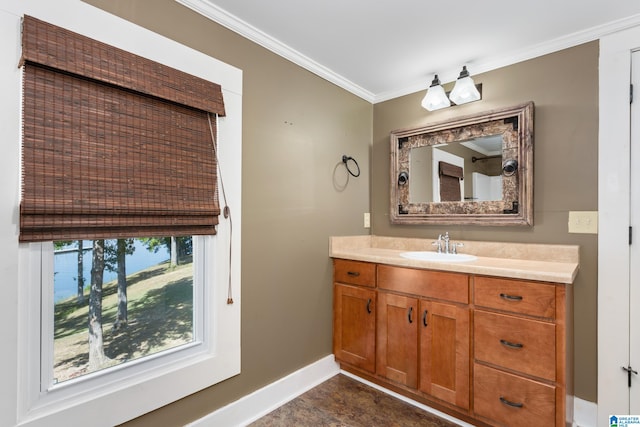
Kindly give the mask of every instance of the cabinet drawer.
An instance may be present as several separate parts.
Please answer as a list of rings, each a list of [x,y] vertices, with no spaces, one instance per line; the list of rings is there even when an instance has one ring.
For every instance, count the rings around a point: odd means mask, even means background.
[[[556,306],[555,303],[555,285],[532,282],[486,277],[474,277],[474,301],[475,305],[517,313],[534,316],[549,318],[554,318]]]
[[[469,277],[465,274],[443,272],[396,267],[385,265],[378,265],[378,287],[381,288],[420,296],[440,299],[467,304],[469,301]]]
[[[524,427],[555,426],[555,414],[556,410],[555,397],[555,387],[550,385],[524,378],[475,363],[474,368],[474,412],[479,415],[498,422],[503,425]]]
[[[476,310],[474,317],[474,354],[476,360],[483,361],[524,373],[553,381],[556,379],[556,373],[555,358],[556,354],[555,337],[555,325],[551,323]]]
[[[334,259],[334,281],[342,283],[359,285],[362,286],[375,287],[376,279],[376,265],[371,263],[338,259]]]

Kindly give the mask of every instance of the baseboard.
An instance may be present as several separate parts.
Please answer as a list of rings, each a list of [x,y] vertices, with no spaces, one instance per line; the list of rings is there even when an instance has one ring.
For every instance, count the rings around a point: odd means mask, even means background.
[[[265,415],[298,396],[339,373],[340,369],[332,354],[307,366],[248,395],[190,424],[190,427],[241,426],[245,426]]]
[[[444,419],[464,427],[472,427],[471,425],[425,405],[413,400],[345,371],[341,371],[333,355],[329,355],[224,407],[223,407],[188,425],[190,427],[245,426],[265,415],[314,387],[339,373],[343,374]],[[597,413],[597,404],[574,397],[574,420],[571,427],[596,427]]]
[[[597,405],[596,403],[584,400],[574,397],[574,416],[573,427],[597,427]]]

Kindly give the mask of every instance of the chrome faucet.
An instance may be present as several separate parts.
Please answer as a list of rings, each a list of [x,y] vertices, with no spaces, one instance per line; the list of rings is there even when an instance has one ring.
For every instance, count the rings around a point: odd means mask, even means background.
[[[444,253],[448,254],[449,252],[450,254],[450,240],[449,233],[445,231],[445,235],[443,239],[444,241]]]
[[[445,232],[444,236],[441,234],[439,234],[438,239],[431,244],[436,247],[436,252],[438,253],[453,254],[457,254],[457,248],[464,246],[462,243],[458,243],[451,241],[450,237],[448,232]]]

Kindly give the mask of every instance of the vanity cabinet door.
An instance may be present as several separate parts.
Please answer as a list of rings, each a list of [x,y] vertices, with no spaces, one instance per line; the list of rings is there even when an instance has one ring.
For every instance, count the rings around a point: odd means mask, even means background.
[[[418,378],[417,373],[418,369],[418,325],[420,320],[418,310],[418,299],[384,292],[378,292],[378,319],[377,342],[377,374],[388,379],[412,388],[417,388]]]
[[[375,337],[376,315],[376,292],[370,289],[339,284],[335,283],[334,288],[334,335],[333,339],[334,353],[336,359],[373,373],[375,372]]]
[[[420,300],[420,309],[419,328],[420,332],[419,389],[427,394],[465,409],[469,409],[470,392],[469,388],[470,376],[469,360],[470,332],[469,324],[470,318],[470,312],[469,308],[434,301]]]

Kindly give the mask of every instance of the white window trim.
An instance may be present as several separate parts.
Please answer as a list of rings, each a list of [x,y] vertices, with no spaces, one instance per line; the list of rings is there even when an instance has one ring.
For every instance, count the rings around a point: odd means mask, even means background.
[[[0,124],[8,150],[1,162],[0,176],[8,186],[1,190],[0,218],[11,218],[10,226],[5,222],[0,225],[0,271],[4,274],[5,286],[4,299],[0,301],[0,322],[7,347],[0,354],[0,376],[4,379],[0,387],[0,425],[41,426],[78,425],[91,419],[92,425],[116,425],[163,406],[240,373],[240,271],[242,71],[77,0],[58,0],[53,8],[49,0],[9,0],[0,6],[0,25],[3,37],[0,41],[0,87],[4,99],[0,101]],[[230,235],[229,222],[222,217],[215,237],[206,239],[211,293],[207,297],[213,317],[204,321],[210,326],[212,345],[202,352],[171,366],[142,372],[122,380],[94,388],[93,393],[76,395],[61,406],[47,403],[38,390],[38,405],[33,405],[34,388],[26,385],[39,383],[40,372],[29,368],[34,353],[39,355],[39,337],[34,341],[33,325],[40,325],[41,309],[30,305],[39,298],[34,287],[26,284],[39,282],[38,273],[28,267],[36,256],[31,245],[17,243],[18,188],[10,184],[18,182],[20,131],[20,71],[17,67],[20,42],[20,20],[24,13],[217,83],[222,85],[227,116],[219,120],[219,136],[218,157],[224,173],[226,192],[234,223],[233,237]],[[232,247],[231,273],[234,304],[227,305],[227,289],[229,273],[229,243]]]

